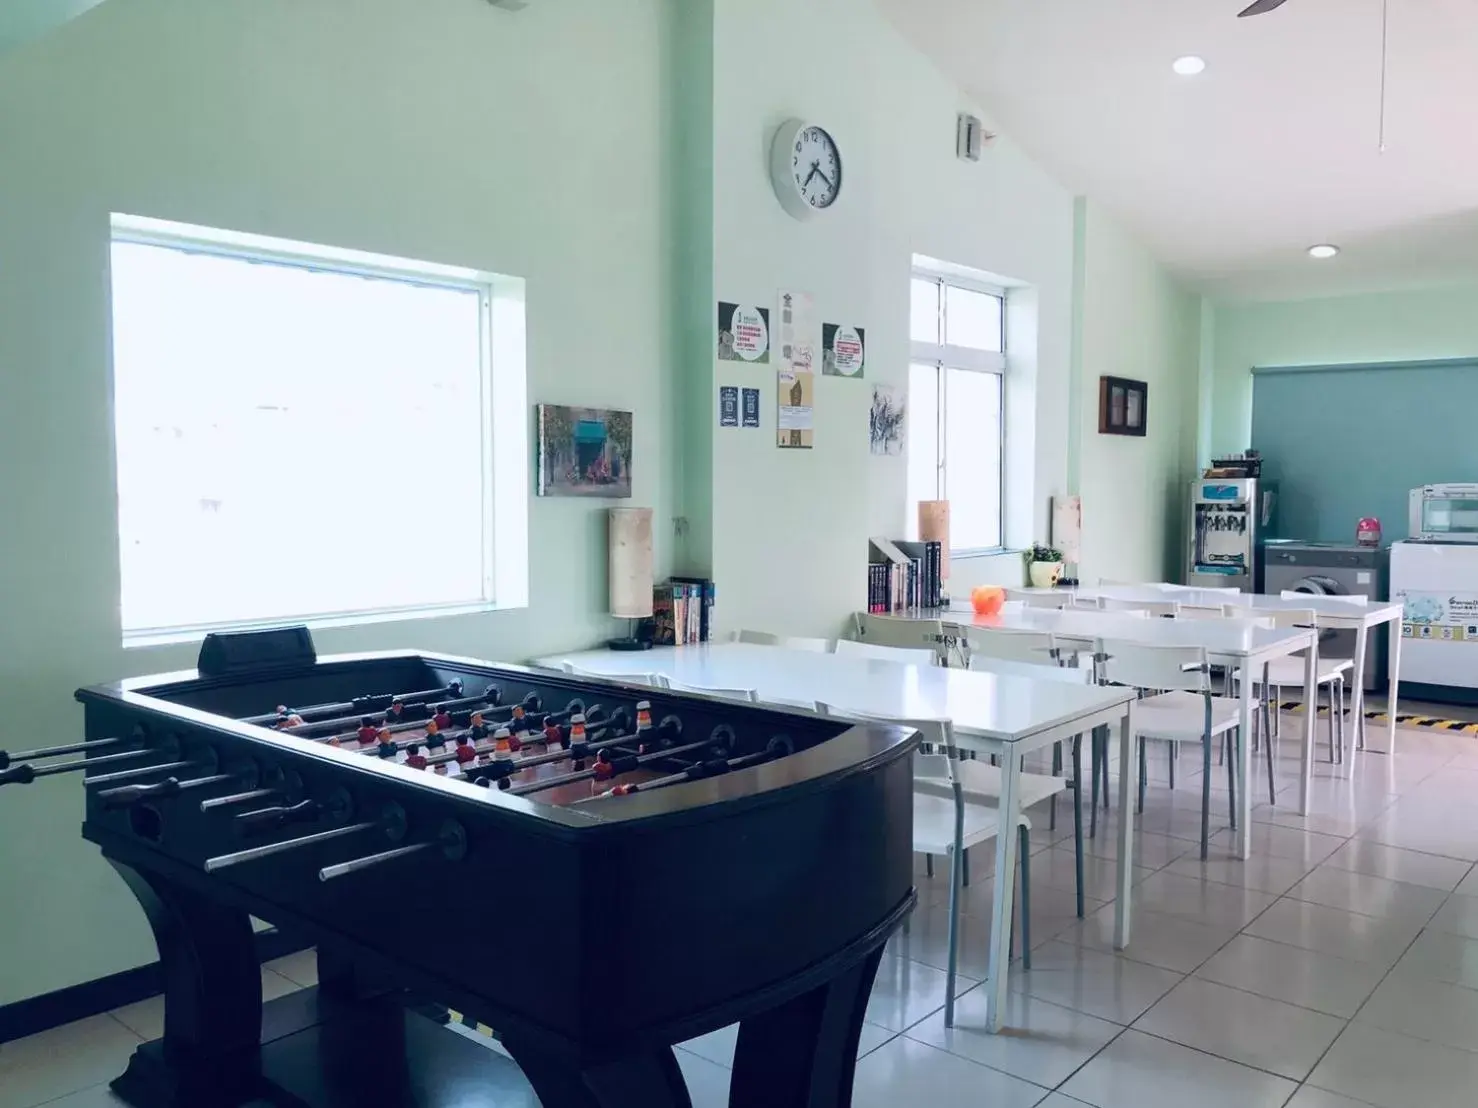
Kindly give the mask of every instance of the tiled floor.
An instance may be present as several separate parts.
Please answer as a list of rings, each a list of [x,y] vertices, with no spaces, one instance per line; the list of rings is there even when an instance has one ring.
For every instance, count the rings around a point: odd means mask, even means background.
[[[1152,785],[1136,842],[1135,931],[1129,951],[1112,950],[1114,811],[1087,847],[1087,920],[1074,917],[1071,812],[1064,804],[1054,833],[1042,813],[1033,813],[1033,970],[1013,966],[1006,1033],[986,1036],[982,1028],[992,879],[989,852],[981,851],[965,904],[957,1026],[943,1026],[945,931],[942,880],[919,877],[921,907],[884,959],[862,1036],[854,1100],[860,1107],[991,1105],[1001,1108],[1167,1108],[1192,1104],[1200,1108],[1430,1108],[1473,1104],[1478,1086],[1478,752],[1475,737],[1403,730],[1397,758],[1362,754],[1344,769],[1317,762],[1313,809],[1307,818],[1295,813],[1297,766],[1287,729],[1273,808],[1260,770],[1250,863],[1230,860],[1224,769],[1215,773],[1212,859],[1197,857],[1200,777],[1188,754],[1172,792],[1167,786],[1163,753],[1151,767]],[[101,1108],[116,1104],[105,1088],[138,1042],[160,1033],[162,1012],[157,999],[0,1047],[0,1108]],[[686,1044],[678,1053],[698,1108],[723,1106],[735,1037],[732,1027]],[[268,966],[263,977],[269,997],[315,981],[312,955],[299,955]]]

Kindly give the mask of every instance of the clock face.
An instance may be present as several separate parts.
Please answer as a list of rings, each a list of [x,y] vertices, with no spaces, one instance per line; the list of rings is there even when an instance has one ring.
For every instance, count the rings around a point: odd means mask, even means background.
[[[823,210],[831,206],[839,197],[842,175],[841,158],[835,142],[827,131],[817,126],[807,126],[796,135],[792,152],[792,175],[803,200],[814,210]]]

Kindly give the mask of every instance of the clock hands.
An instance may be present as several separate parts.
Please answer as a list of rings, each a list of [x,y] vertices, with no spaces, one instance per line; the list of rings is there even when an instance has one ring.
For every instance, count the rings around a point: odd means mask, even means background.
[[[819,162],[813,167],[812,174],[815,176],[820,176],[823,182],[830,191],[834,187],[830,179],[824,174],[819,171]]]
[[[813,178],[819,175],[819,161],[813,162],[809,173],[801,185],[802,190],[807,188]]]

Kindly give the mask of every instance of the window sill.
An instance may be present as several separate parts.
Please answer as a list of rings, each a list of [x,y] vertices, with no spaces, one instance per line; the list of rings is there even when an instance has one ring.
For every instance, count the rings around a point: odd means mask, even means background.
[[[396,622],[451,617],[512,609],[512,605],[501,605],[495,602],[480,602],[414,608],[371,610],[307,618],[289,616],[271,620],[250,621],[202,626],[125,631],[121,644],[125,650],[194,643],[199,643],[210,632],[239,632],[291,625],[304,625],[312,631]]]
[[[991,547],[989,548],[975,548],[949,551],[951,560],[965,560],[989,558],[1024,554],[1024,549],[1004,547]]]

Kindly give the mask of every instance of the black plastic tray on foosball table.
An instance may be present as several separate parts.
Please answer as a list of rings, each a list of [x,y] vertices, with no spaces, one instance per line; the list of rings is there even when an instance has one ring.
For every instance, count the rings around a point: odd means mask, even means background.
[[[385,654],[316,658],[302,628],[226,643],[224,658],[201,653],[203,670],[82,689],[88,742],[120,741],[86,751],[91,760],[137,751],[141,762],[88,771],[85,837],[99,845],[147,910],[166,976],[166,1036],[141,1048],[114,1088],[137,1108],[212,1108],[261,1100],[292,1105],[492,1105],[529,1092],[503,1057],[405,1006],[407,996],[436,1000],[494,1028],[545,1107],[688,1104],[671,1045],[739,1021],[731,1105],[849,1104],[858,1033],[883,944],[913,907],[911,731],[662,690],[436,655]],[[459,734],[480,702],[484,735],[457,777],[401,764],[318,722],[327,707],[353,725],[384,726],[389,693],[415,692],[384,750],[404,756],[418,716],[457,710],[451,731]],[[263,1007],[250,918],[255,915],[319,947],[320,987]],[[541,721],[567,783],[554,790],[529,784],[555,763],[534,733]],[[518,715],[526,728],[513,757],[497,731]],[[571,742],[585,741],[584,773],[569,759]],[[627,795],[608,795],[626,779],[639,786]]]

